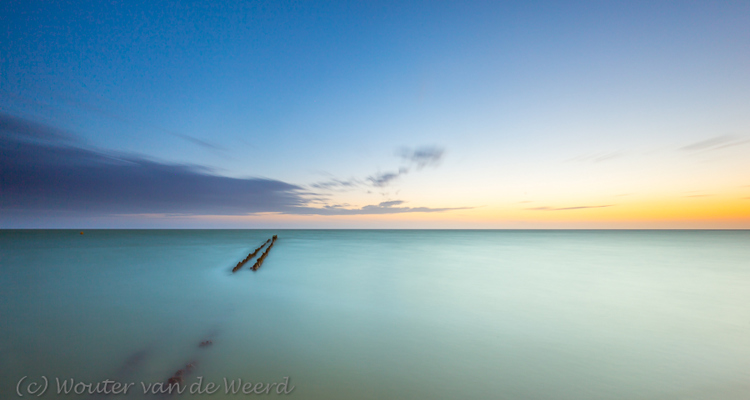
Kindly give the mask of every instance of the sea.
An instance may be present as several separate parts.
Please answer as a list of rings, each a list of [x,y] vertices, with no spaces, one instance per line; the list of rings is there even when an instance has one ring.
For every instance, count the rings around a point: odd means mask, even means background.
[[[750,231],[660,230],[84,230],[0,230],[0,398],[181,398],[234,399],[259,397],[309,399],[501,399],[586,400],[750,399]],[[274,235],[279,236],[258,270],[251,270],[255,257],[233,274],[236,264]],[[154,394],[170,386],[174,392]]]

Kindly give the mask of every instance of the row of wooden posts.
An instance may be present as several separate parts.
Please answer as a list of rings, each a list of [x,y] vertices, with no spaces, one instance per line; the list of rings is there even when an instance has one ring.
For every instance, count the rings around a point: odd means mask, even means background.
[[[262,255],[258,258],[256,262],[251,268],[255,272],[262,264],[277,239],[277,235],[273,235],[273,237],[269,239],[256,249],[252,252],[244,259],[239,262],[232,270],[233,273],[237,271],[242,268],[242,266],[255,256],[263,247],[270,243]]]
[[[178,393],[177,388],[184,385],[189,375],[193,374],[198,365],[198,353],[193,355],[192,360],[185,364],[167,379],[159,389],[164,388],[170,392],[161,394],[163,398],[167,398],[174,394]],[[118,380],[126,380],[132,378],[143,366],[150,353],[149,349],[145,348],[135,353],[125,361],[125,363],[114,373]],[[251,269],[255,271],[260,267],[277,239],[277,234],[273,236],[252,252],[242,260],[233,268],[232,272],[238,271],[245,264],[258,254],[264,247],[268,246],[261,256],[257,260]],[[219,330],[213,330],[198,343],[197,347],[203,349],[213,345],[213,340]],[[90,400],[104,400],[109,397],[102,394],[100,395],[94,395]],[[111,391],[114,386],[110,383],[105,387]],[[154,394],[156,391],[156,386],[154,386]]]
[[[266,249],[251,268],[255,272],[262,264],[277,239],[277,235],[273,235],[273,237],[269,239],[249,254],[233,268],[232,272],[235,272],[242,268],[247,262],[257,255],[258,252],[268,245]],[[191,374],[196,365],[196,361],[191,361],[172,375],[171,377],[167,379],[166,386],[171,387],[174,385],[183,385],[186,377]],[[213,340],[204,340],[199,343],[198,347],[203,348],[207,347],[213,344]],[[168,394],[172,394],[171,390]]]
[[[255,263],[251,268],[255,272],[262,264],[277,239],[277,235],[274,235],[239,262],[231,271],[235,272],[242,268],[246,263],[254,257],[267,245],[268,246],[261,256],[257,259]],[[173,387],[173,385],[183,385],[186,377],[191,374],[196,366],[196,361],[191,361],[168,378],[166,383],[167,387]],[[203,348],[207,347],[213,344],[213,340],[204,340],[199,343],[198,347]],[[168,392],[171,396],[172,391]]]

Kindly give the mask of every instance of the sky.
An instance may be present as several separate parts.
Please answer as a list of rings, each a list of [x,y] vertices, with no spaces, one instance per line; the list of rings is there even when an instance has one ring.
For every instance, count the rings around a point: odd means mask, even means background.
[[[750,229],[750,2],[705,2],[415,1],[342,2],[55,1],[0,2],[0,152],[0,228],[428,228],[539,229]]]

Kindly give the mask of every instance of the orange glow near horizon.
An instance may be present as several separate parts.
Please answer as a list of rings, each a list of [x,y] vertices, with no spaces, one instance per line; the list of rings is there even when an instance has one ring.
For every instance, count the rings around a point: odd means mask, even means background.
[[[242,216],[197,216],[188,218],[199,224],[214,222],[239,228],[246,227],[308,228],[403,229],[555,229],[750,229],[750,199],[739,198],[729,199],[718,196],[713,197],[641,200],[626,202],[609,207],[562,210],[530,210],[518,205],[489,207],[433,213],[422,212],[368,215],[295,215],[271,213]]]

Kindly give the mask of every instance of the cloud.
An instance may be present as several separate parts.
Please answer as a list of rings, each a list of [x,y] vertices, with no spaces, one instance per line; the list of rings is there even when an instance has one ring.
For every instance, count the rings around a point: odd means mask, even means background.
[[[189,135],[174,132],[164,131],[163,131],[192,143],[210,150],[216,150],[225,151],[225,148],[205,141],[194,137]]]
[[[740,140],[738,137],[730,135],[722,135],[688,145],[681,148],[681,150],[689,151],[708,150],[715,150],[744,144],[750,142],[750,139]]]
[[[152,130],[156,130],[173,136],[210,150],[221,151],[227,150],[222,147],[194,137],[192,136],[164,129],[160,127],[144,123],[140,123],[118,114],[101,108],[85,102],[69,101],[68,103],[73,106],[123,124],[147,128]],[[22,120],[13,117],[5,116],[27,124],[34,124],[34,123]],[[15,95],[26,101],[38,103],[34,100]],[[44,130],[50,131],[55,128],[40,126]],[[4,118],[0,113],[0,121]]]
[[[410,173],[414,166],[418,171],[426,166],[437,166],[442,158],[444,151],[442,148],[431,146],[423,146],[412,150],[409,148],[402,148],[398,153],[402,160],[406,161],[407,165],[401,167],[396,171],[381,172],[368,176],[363,180],[352,178],[347,180],[333,179],[327,181],[311,184],[310,187],[323,190],[333,190],[344,191],[349,190],[364,184],[368,184],[375,187],[382,188],[388,186],[402,176]]]
[[[312,207],[311,204],[325,204],[325,200],[299,186],[273,179],[255,178],[235,178],[218,175],[207,168],[193,165],[171,164],[150,160],[138,155],[117,153],[82,147],[71,135],[57,129],[0,113],[0,215],[23,215],[38,216],[62,215],[71,216],[137,215],[165,214],[170,215],[244,215],[260,213],[276,213],[300,215],[339,215],[384,214],[418,212],[441,212],[462,208],[400,207],[402,200],[389,201],[356,209],[349,209],[347,204]],[[380,177],[383,183],[394,178]]]
[[[308,204],[301,187],[276,180],[256,178],[241,179],[215,175],[207,169],[196,166],[169,164],[152,161],[136,155],[111,154],[106,152],[74,146],[56,130],[13,117],[3,116],[0,132],[0,146],[3,156],[0,160],[0,212],[4,213],[22,210],[77,212],[87,214],[131,214],[160,213],[232,215],[262,212],[280,212]]]
[[[457,210],[471,209],[475,207],[439,208],[417,207],[393,207],[405,203],[400,200],[392,201],[382,202],[377,205],[368,205],[360,208],[352,209],[348,209],[337,207],[314,208],[298,207],[289,213],[296,214],[325,215],[362,215],[385,214],[392,214],[422,212],[426,213],[443,212]]]
[[[528,208],[525,210],[540,211],[565,211],[570,210],[585,209],[600,208],[611,207],[615,205],[598,205],[596,206],[584,206],[564,207],[560,208],[550,207],[544,207]]]
[[[338,209],[350,206],[350,204],[346,203],[342,204],[326,205],[325,204],[324,208],[333,209]]]
[[[593,158],[593,162],[597,163],[600,162],[617,158],[624,156],[622,152],[610,152],[612,153],[608,153],[596,156]]]
[[[406,168],[400,168],[398,172],[392,172],[380,173],[366,178],[367,181],[371,182],[372,185],[376,187],[385,187],[400,176],[408,173],[410,171]]]
[[[360,185],[362,182],[354,178],[347,180],[334,179],[330,180],[316,183],[309,185],[312,187],[317,189],[326,190],[338,190],[343,191],[347,190],[352,189]]]
[[[382,207],[391,207],[395,205],[399,205],[404,203],[405,202],[400,200],[396,200],[394,201],[390,201],[382,202],[377,206]]]
[[[0,112],[0,135],[9,140],[21,140],[31,142],[73,143],[77,141],[74,136],[62,130],[44,125],[36,122],[30,121]]]
[[[417,171],[427,166],[437,166],[443,157],[444,149],[436,146],[422,146],[413,150],[408,148],[402,148],[399,153],[400,157],[407,162],[416,164]]]
[[[621,151],[617,151],[613,152],[604,152],[581,155],[565,161],[569,162],[589,162],[598,163],[622,157],[626,154]]]

